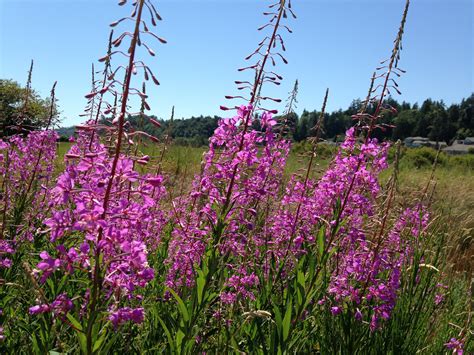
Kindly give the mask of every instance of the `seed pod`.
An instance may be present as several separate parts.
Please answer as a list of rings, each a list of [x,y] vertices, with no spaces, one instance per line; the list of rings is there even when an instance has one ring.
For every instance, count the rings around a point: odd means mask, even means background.
[[[160,122],[159,122],[156,120],[152,118],[150,118],[150,123],[151,123],[155,126],[159,128],[160,126],[161,128],[161,126]]]
[[[160,85],[159,81],[158,81],[154,75],[152,75],[152,79],[153,81],[156,85]]]

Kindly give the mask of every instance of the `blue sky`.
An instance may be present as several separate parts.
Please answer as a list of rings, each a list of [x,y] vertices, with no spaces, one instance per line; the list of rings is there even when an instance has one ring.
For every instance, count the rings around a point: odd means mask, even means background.
[[[227,103],[223,96],[237,93],[232,81],[250,79],[235,69],[245,65],[244,57],[253,51],[263,35],[255,30],[266,21],[261,14],[268,2],[261,0],[154,0],[164,20],[155,28],[155,32],[169,41],[167,45],[151,44],[158,56],[145,59],[163,85],[149,91],[152,113],[167,119],[174,104],[177,118],[203,114],[222,114],[218,106]],[[264,93],[285,99],[296,78],[300,81],[298,112],[320,108],[326,86],[330,88],[329,110],[347,107],[354,98],[365,97],[371,74],[379,61],[389,56],[404,5],[404,0],[292,0],[298,19],[288,21],[294,34],[284,34],[289,65],[279,65],[276,70],[285,77],[282,85],[275,89],[268,87]],[[34,59],[33,87],[43,96],[47,96],[54,81],[58,81],[57,94],[65,126],[80,123],[79,116],[85,105],[84,95],[90,91],[90,64],[104,54],[109,30],[108,23],[129,14],[129,9],[116,6],[117,0],[0,0],[0,78],[14,79],[24,85],[30,59]],[[459,101],[474,91],[473,78],[474,57],[473,29],[474,13],[473,0],[412,0],[407,22],[400,66],[408,72],[399,81],[402,92],[401,100],[420,102],[426,98],[442,99],[448,104]]]

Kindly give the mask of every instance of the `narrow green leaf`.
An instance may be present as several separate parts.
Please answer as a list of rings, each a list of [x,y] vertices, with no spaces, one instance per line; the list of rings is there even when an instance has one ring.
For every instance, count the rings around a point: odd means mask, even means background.
[[[74,326],[76,328],[80,331],[83,331],[82,325],[80,323],[71,313],[67,313],[67,317],[68,319]]]
[[[167,290],[173,295],[178,304],[178,307],[183,318],[184,322],[188,322],[189,320],[190,319],[188,310],[182,299],[180,297],[174,290],[170,289]]]
[[[87,340],[85,335],[83,331],[83,328],[79,321],[70,313],[69,312],[66,316],[73,326],[77,329],[76,333],[79,343],[80,348],[83,353],[87,353]]]
[[[178,332],[176,334],[176,348],[180,350],[177,351],[181,352],[181,348],[182,342],[185,336],[184,332],[181,331],[183,330],[178,330]]]
[[[197,289],[198,304],[200,305],[202,304],[204,288],[206,282],[205,277],[203,271],[199,270],[198,271],[198,275],[199,275],[196,281]]]
[[[288,337],[291,323],[292,305],[291,299],[289,303],[290,304],[288,304],[282,324],[283,330],[283,341],[286,341]]]
[[[275,305],[273,309],[275,317],[275,320],[277,327],[278,334],[281,335],[282,329],[282,318],[281,313],[279,308]]]
[[[171,349],[171,353],[175,353],[175,348],[174,344],[173,339],[170,332],[168,328],[162,319],[158,314],[157,317],[166,335],[168,342],[169,345]]]
[[[319,230],[317,238],[317,244],[318,248],[319,260],[322,260],[323,255],[325,247],[324,245],[325,243],[325,230],[322,226]]]
[[[101,335],[97,341],[96,340],[93,346],[93,352],[95,352],[100,349],[100,348],[104,342],[107,337],[108,333],[105,329],[104,329]]]

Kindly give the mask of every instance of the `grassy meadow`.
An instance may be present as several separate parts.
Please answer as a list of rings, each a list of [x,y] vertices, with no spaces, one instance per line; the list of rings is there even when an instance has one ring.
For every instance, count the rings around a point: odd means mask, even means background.
[[[327,125],[328,88],[319,114],[300,138],[290,138],[297,107],[298,83],[297,79],[281,117],[273,104],[284,100],[264,95],[268,83],[279,86],[284,79],[275,66],[288,63],[282,34],[292,33],[286,22],[296,17],[290,0],[279,0],[263,13],[268,22],[258,29],[264,38],[238,71],[245,79],[235,81],[238,96],[225,95],[226,100],[237,100],[220,107],[226,118],[215,118],[218,127],[199,124],[208,133],[192,140],[197,146],[210,137],[207,147],[182,146],[167,122],[152,118],[148,86],[161,83],[146,63],[159,46],[168,42],[153,31],[161,17],[152,0],[118,1],[118,5],[133,12],[109,25],[118,32],[111,31],[102,71],[92,68],[92,86],[83,117],[90,119],[77,127],[70,143],[58,143],[58,133],[53,128],[57,112],[54,83],[46,120],[36,127],[28,116],[33,61],[30,68],[25,97],[0,140],[0,354],[260,354],[344,354],[474,354],[474,212],[474,154],[449,156],[429,148],[410,149],[375,138],[377,130],[392,126],[386,118],[398,114],[390,95],[400,93],[396,79],[406,71],[398,67],[410,0],[406,0],[391,51],[374,71],[366,99],[350,115],[343,139],[337,146],[323,140]],[[458,115],[467,121],[468,108]]]
[[[431,198],[430,205],[431,212],[436,216],[435,220],[436,228],[446,234],[446,248],[449,248],[449,258],[447,262],[453,267],[453,271],[468,273],[462,276],[468,280],[473,274],[474,264],[474,155],[456,156],[448,156],[442,152],[436,159],[436,151],[430,148],[413,149],[402,148],[399,165],[398,184],[400,203],[411,201],[425,189],[429,189]],[[200,173],[203,154],[207,151],[207,147],[195,147],[170,144],[166,149],[163,145],[147,141],[140,149],[142,154],[150,156],[156,163],[162,156],[162,168],[169,181],[173,196],[178,195],[183,192],[195,175]],[[285,169],[285,176],[288,177],[295,172],[302,171],[307,167],[309,158],[308,147],[297,143],[290,152]],[[311,173],[312,177],[317,178],[327,169],[336,151],[336,147],[323,144],[322,148],[318,150],[315,166]],[[72,143],[60,142],[58,146],[58,156],[56,162],[56,169],[60,172],[63,166],[64,156],[69,149]],[[393,174],[396,148],[392,147],[389,156],[391,166],[381,174],[382,184],[387,182]]]

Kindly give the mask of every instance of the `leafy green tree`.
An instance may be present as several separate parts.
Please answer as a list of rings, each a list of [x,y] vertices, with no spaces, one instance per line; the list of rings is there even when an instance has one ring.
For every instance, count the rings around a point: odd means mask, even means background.
[[[0,136],[10,135],[19,131],[15,128],[21,124],[22,128],[26,130],[32,130],[44,127],[48,121],[50,113],[50,100],[41,98],[34,90],[28,90],[22,87],[16,81],[0,79]],[[56,116],[57,112],[55,108],[53,115]]]
[[[420,107],[417,103],[412,105],[406,102],[399,103],[391,97],[386,99],[387,108],[382,114],[377,123],[383,127],[374,130],[372,136],[382,140],[389,139],[404,139],[410,136],[419,136],[428,137],[433,140],[451,142],[454,138],[462,139],[468,136],[474,136],[474,94],[458,103],[448,107],[441,101],[426,99]],[[216,128],[219,117],[202,116],[176,120],[172,122],[154,117],[162,126],[158,127],[145,120],[144,126],[140,128],[158,138],[167,133],[171,124],[171,134],[176,144],[197,145],[207,145],[208,139]],[[346,130],[354,124],[352,116],[361,110],[363,103],[359,100],[353,100],[346,110],[338,110],[331,113],[326,113],[323,119],[321,137],[325,139],[332,139],[343,136]],[[296,113],[292,112],[286,115],[274,117],[280,122],[285,122],[287,126],[284,135],[296,141],[302,141],[315,134],[312,130],[320,114],[317,110],[312,111],[304,110],[300,118]],[[129,121],[135,129],[139,127],[139,117],[130,117]],[[376,108],[370,104],[366,111],[371,112]],[[259,130],[258,120],[253,127]]]
[[[431,128],[428,136],[430,140],[437,141],[449,141],[452,134],[454,134],[450,128],[449,117],[447,113],[444,109],[439,109],[431,111],[428,115],[429,119],[431,122]]]
[[[412,135],[417,125],[417,110],[402,110],[394,120],[395,127],[393,131],[393,137],[395,140],[399,139],[403,139]]]
[[[309,112],[305,110],[304,110],[301,116],[298,120],[295,131],[294,136],[294,140],[297,141],[301,141],[305,139],[309,136],[310,125],[309,118]]]
[[[474,136],[474,94],[471,94],[467,99],[463,99],[460,105],[459,119],[458,124],[458,129],[462,130],[461,134],[465,136],[457,138],[463,138],[469,136]]]

